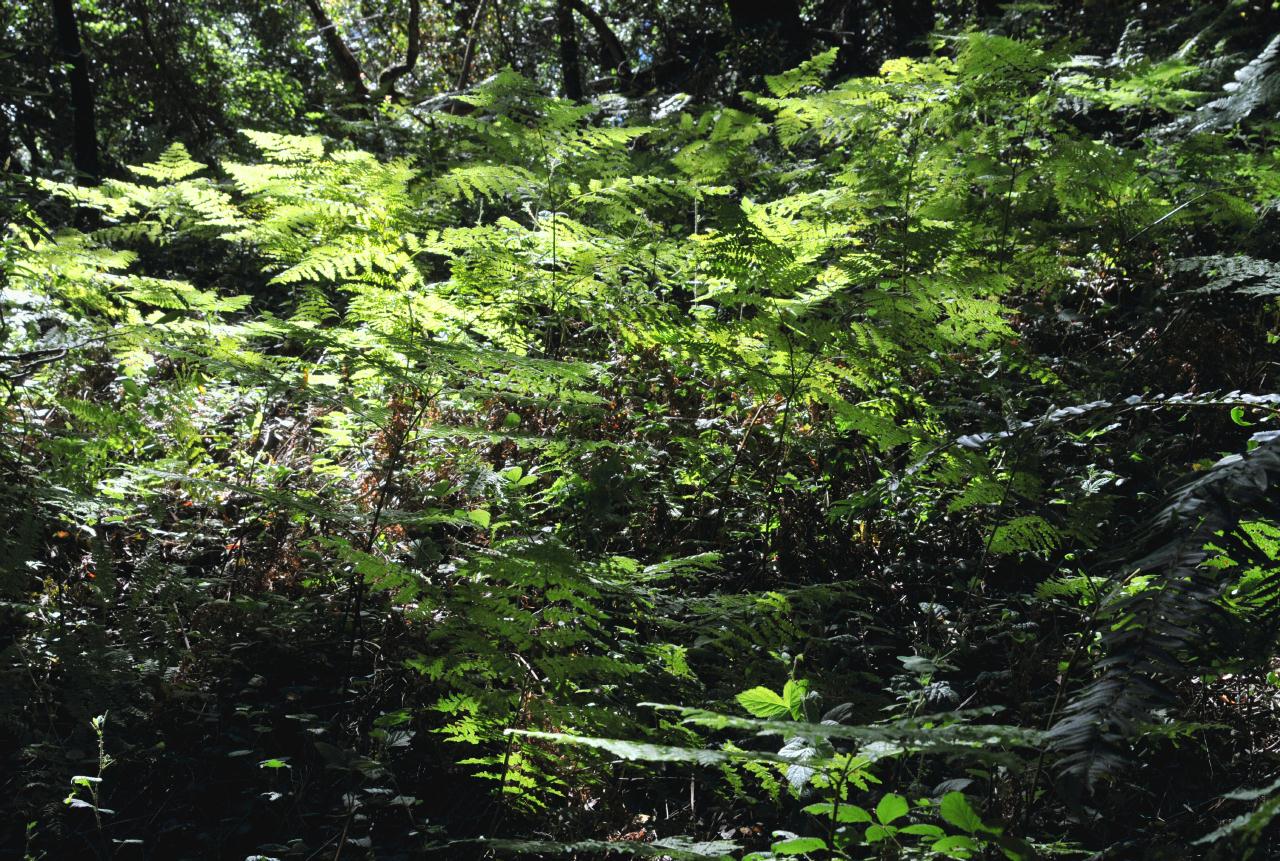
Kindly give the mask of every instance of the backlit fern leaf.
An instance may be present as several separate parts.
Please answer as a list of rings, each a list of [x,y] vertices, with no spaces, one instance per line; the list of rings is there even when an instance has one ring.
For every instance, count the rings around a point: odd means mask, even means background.
[[[289,135],[251,130],[242,130],[242,134],[252,142],[270,161],[278,163],[306,162],[318,160],[324,153],[324,140],[317,136],[309,136]]]
[[[454,168],[439,178],[438,182],[441,189],[447,194],[460,197],[468,201],[509,197],[520,198],[530,196],[538,186],[538,181],[529,170],[513,165],[495,165],[487,164]]]
[[[193,160],[185,146],[180,143],[174,143],[165,149],[157,161],[129,168],[134,173],[161,182],[173,182],[184,179],[205,169],[207,165]]]
[[[1056,549],[1060,542],[1059,531],[1039,515],[1024,515],[997,526],[991,534],[989,544],[991,552],[1001,554],[1026,553],[1047,554]]]

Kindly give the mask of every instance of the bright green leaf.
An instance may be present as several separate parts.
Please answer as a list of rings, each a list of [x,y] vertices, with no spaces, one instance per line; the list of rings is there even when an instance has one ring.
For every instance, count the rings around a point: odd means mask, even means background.
[[[881,798],[875,809],[877,819],[883,824],[890,824],[908,813],[910,806],[906,798],[898,794],[890,793]]]
[[[814,837],[798,837],[785,840],[772,844],[771,850],[774,854],[792,856],[825,850],[827,846],[824,840]]]
[[[804,680],[788,680],[784,687],[782,697],[792,717],[798,721],[804,719],[804,702],[808,688],[808,682]]]
[[[897,833],[898,829],[892,826],[875,825],[871,825],[864,831],[864,840],[868,843],[875,843],[883,841],[892,837]]]
[[[834,813],[834,821],[838,823],[849,823],[872,822],[872,818],[869,812],[860,806],[846,803],[840,804],[838,808],[832,802],[822,802],[809,805],[804,808],[805,812],[818,816],[832,818]]]
[[[953,835],[939,839],[930,846],[932,851],[953,859],[968,859],[972,857],[972,853],[977,852],[980,848],[979,844],[970,837],[963,835]]]
[[[939,812],[943,819],[952,825],[968,833],[975,833],[983,827],[981,819],[961,792],[949,792],[942,799]]]
[[[736,700],[743,708],[755,717],[767,719],[790,715],[790,708],[781,696],[775,692],[761,685],[738,694]]]

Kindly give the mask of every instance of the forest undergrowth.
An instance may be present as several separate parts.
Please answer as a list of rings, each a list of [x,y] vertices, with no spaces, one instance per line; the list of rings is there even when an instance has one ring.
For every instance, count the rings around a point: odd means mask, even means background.
[[[720,105],[675,98],[559,99],[508,69],[427,113],[384,104],[356,136],[242,130],[236,155],[204,164],[179,143],[98,184],[7,174],[13,217],[0,246],[0,470],[6,528],[0,530],[0,854],[39,858],[462,858],[494,855],[774,859],[1275,857],[1270,821],[1280,809],[1279,533],[1277,347],[1280,36],[1246,57],[1191,39],[1117,60],[1077,55],[1069,43],[970,30],[937,36],[931,56],[887,60],[874,76],[839,77],[832,49]]]

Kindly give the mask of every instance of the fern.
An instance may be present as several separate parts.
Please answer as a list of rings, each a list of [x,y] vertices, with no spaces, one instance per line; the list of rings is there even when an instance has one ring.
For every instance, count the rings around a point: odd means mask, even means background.
[[[1035,515],[1024,515],[996,527],[991,534],[989,541],[990,550],[995,553],[1004,554],[1023,552],[1046,554],[1056,549],[1060,541],[1058,531],[1042,517]]]
[[[1223,86],[1226,95],[1200,106],[1196,111],[1171,123],[1163,130],[1167,133],[1199,134],[1231,128],[1247,119],[1261,108],[1274,105],[1280,100],[1280,70],[1276,67],[1280,58],[1280,36],[1274,36],[1257,56],[1235,72],[1234,79]]]
[[[207,168],[207,165],[193,160],[185,146],[180,143],[174,143],[164,150],[157,162],[131,167],[132,172],[159,182],[173,182],[182,180]]]
[[[1103,655],[1097,665],[1098,675],[1075,696],[1049,734],[1053,747],[1063,755],[1061,766],[1065,772],[1091,785],[1113,775],[1127,761],[1126,749],[1155,708],[1177,702],[1169,683],[1189,673],[1188,661],[1195,650],[1209,646],[1221,624],[1221,599],[1238,581],[1230,570],[1206,566],[1210,544],[1226,547],[1237,560],[1257,559],[1257,548],[1240,534],[1241,521],[1260,512],[1272,520],[1280,518],[1280,510],[1267,492],[1280,472],[1280,446],[1270,439],[1245,454],[1229,456],[1176,490],[1145,526],[1142,535],[1149,548],[1144,556],[1123,566],[1123,576],[1150,575],[1147,585],[1132,592],[1113,585],[1101,612]]]
[[[1205,276],[1208,280],[1201,286],[1191,291],[1196,294],[1210,294],[1222,291],[1229,291],[1252,297],[1268,297],[1280,295],[1280,265],[1266,260],[1241,255],[1232,257],[1212,256],[1185,258],[1175,261],[1175,271],[1192,272]]]

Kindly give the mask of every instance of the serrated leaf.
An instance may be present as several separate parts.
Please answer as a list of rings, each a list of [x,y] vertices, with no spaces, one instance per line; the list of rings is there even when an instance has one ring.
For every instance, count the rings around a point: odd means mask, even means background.
[[[763,686],[759,686],[738,694],[736,700],[745,710],[755,717],[767,719],[785,716],[791,713],[789,705],[779,694]]]
[[[941,802],[939,812],[942,818],[950,824],[968,833],[975,833],[983,827],[981,819],[970,805],[966,797],[961,792],[950,792],[945,795]]]
[[[804,680],[787,680],[783,690],[782,697],[792,717],[798,721],[804,719],[804,703],[808,688],[808,682]]]
[[[882,797],[875,808],[876,818],[883,824],[887,825],[904,816],[909,812],[910,806],[906,798],[898,794],[890,793]]]

